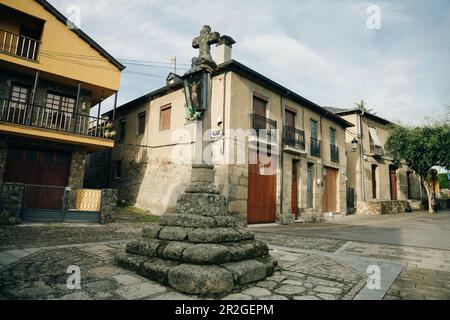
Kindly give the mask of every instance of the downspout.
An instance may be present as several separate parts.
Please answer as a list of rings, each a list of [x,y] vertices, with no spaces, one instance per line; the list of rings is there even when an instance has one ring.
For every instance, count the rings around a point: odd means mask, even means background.
[[[223,84],[223,99],[222,122],[222,129],[223,141],[222,154],[226,153],[225,152],[226,143],[225,139],[226,119],[226,102],[227,86],[226,79],[227,81],[227,76],[230,71],[226,71],[223,78],[224,83]]]
[[[284,184],[284,133],[285,113],[283,101],[283,97],[284,96],[280,95],[280,104],[282,120],[281,127],[281,141],[280,146],[281,144],[280,157],[281,165],[280,169],[281,173],[281,178],[280,197],[280,215],[283,214],[283,204]]]
[[[365,187],[364,183],[365,179],[364,166],[364,161],[363,140],[362,120],[362,116],[364,115],[364,110],[360,111],[362,112],[358,116],[358,135],[360,138],[360,184],[362,196],[362,201],[366,201],[365,191]]]

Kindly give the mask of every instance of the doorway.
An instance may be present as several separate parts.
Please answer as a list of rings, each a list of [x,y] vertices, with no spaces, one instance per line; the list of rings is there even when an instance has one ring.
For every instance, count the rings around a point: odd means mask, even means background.
[[[323,212],[337,212],[337,176],[338,170],[333,168],[328,167],[324,167],[323,187],[322,202],[322,208]]]
[[[272,168],[272,162],[271,155],[264,152],[258,152],[250,149],[248,170],[249,174],[248,179],[247,221],[249,224],[262,223],[268,223],[275,222],[276,218],[276,168]]]
[[[298,214],[298,180],[297,168],[299,161],[297,160],[292,160],[292,172],[291,193],[291,211],[295,218],[297,218]]]

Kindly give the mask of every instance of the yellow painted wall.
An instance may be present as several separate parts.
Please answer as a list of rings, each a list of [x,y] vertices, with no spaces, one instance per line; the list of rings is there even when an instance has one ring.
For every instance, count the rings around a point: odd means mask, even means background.
[[[0,59],[33,69],[75,80],[80,82],[107,89],[105,92],[106,95],[118,90],[120,85],[120,71],[111,63],[58,19],[34,0],[0,0],[0,3],[7,6],[26,13],[40,19],[45,20],[44,28],[42,34],[39,61],[35,62],[12,56],[0,52]],[[76,62],[60,61],[47,55],[55,52],[93,57],[100,60],[88,60],[73,58],[63,58],[66,59],[76,60]],[[95,67],[90,66],[80,65],[80,63],[92,65]],[[17,29],[11,31],[17,32]]]

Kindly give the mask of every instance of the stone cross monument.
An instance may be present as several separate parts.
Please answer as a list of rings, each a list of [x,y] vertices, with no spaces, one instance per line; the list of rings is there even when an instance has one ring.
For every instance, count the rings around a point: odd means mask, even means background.
[[[170,286],[183,293],[212,297],[220,297],[243,285],[263,279],[271,275],[277,264],[269,255],[268,246],[263,242],[255,239],[254,234],[240,224],[237,217],[227,211],[227,199],[220,195],[215,183],[214,165],[202,163],[192,165],[191,183],[177,201],[176,213],[163,215],[158,225],[152,225],[145,228],[141,239],[129,243],[126,247],[126,252],[117,255],[115,261],[119,266],[132,270],[143,276]],[[201,49],[198,58],[194,58],[192,68],[187,74],[201,70],[212,72],[217,67],[210,54],[210,45],[220,38],[218,33],[211,33],[210,26],[203,26],[200,37],[194,39],[192,47]],[[209,105],[202,122],[203,129],[211,126]]]

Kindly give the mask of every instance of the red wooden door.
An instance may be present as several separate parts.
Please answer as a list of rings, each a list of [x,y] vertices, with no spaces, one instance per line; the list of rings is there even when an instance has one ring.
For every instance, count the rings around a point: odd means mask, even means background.
[[[276,169],[270,160],[270,155],[266,155],[262,153],[258,154],[254,151],[250,151],[250,159],[255,159],[254,163],[249,163],[248,169],[249,173],[248,181],[247,220],[249,224],[258,223],[266,223],[275,222],[276,218]]]
[[[17,147],[9,147],[7,154],[5,177],[5,182],[15,182],[30,185],[25,188],[24,203],[25,208],[30,209],[61,209],[64,192],[64,187],[67,186],[70,164],[70,154],[65,153]]]
[[[297,217],[298,213],[298,191],[297,172],[297,166],[298,162],[293,160],[292,165],[292,173],[291,200],[291,211],[294,216]]]
[[[397,200],[397,182],[396,173],[395,171],[391,171],[389,172],[390,178],[390,186],[391,200]]]

